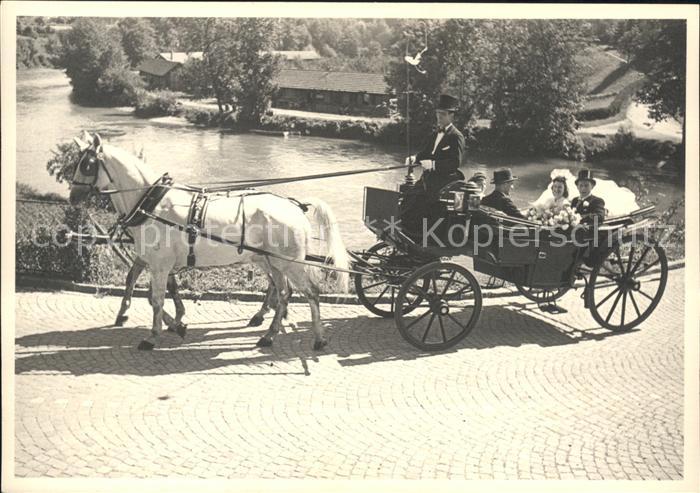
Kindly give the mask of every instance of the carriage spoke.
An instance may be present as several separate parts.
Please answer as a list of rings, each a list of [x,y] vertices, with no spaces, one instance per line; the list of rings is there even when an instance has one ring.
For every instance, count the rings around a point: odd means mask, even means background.
[[[638,317],[641,317],[641,314],[635,299],[634,298],[632,291],[630,291],[629,296],[630,294],[630,299],[636,312]]]
[[[388,290],[391,286],[386,286],[384,289],[378,296],[374,301],[372,304],[372,306],[376,306],[376,305],[380,300],[382,297]]]
[[[652,267],[660,263],[661,262],[661,258],[657,258],[657,260],[656,260],[650,264],[649,264],[642,269],[642,270],[637,273],[635,277],[639,277],[642,275]]]
[[[428,323],[428,325],[424,333],[422,339],[423,344],[427,338],[427,336],[429,332],[433,322],[435,318],[435,313],[433,313]]]
[[[621,325],[624,326],[625,317],[626,305],[627,295],[627,291],[623,291],[622,309],[621,316]]]
[[[440,293],[440,297],[443,297],[447,291],[447,290],[454,280],[456,273],[456,271],[452,271],[451,275],[444,288],[443,289],[441,295]]]
[[[383,284],[385,284],[389,281],[387,281],[384,279],[379,282],[372,284],[368,286],[363,286],[363,289],[366,290],[377,286]]]
[[[395,289],[392,285],[391,290],[391,294],[390,311],[394,312],[395,298]]]
[[[600,307],[616,293],[620,291],[619,285],[617,288],[612,291],[601,301],[597,304],[596,305],[596,309],[600,308]]]
[[[636,247],[633,243],[630,247],[630,250],[629,255],[627,261],[627,266],[625,270],[625,274],[627,275],[629,274],[632,263],[634,256],[635,251],[636,253]],[[623,303],[624,305],[624,301],[623,299]]]
[[[467,326],[463,325],[453,316],[449,313],[446,315],[456,324],[461,328],[464,330],[468,329],[467,328]]]
[[[614,252],[616,256],[618,266],[619,264],[620,270],[620,274],[623,274],[625,271],[623,264],[619,246],[618,244],[615,249]]]
[[[443,316],[438,315],[438,318],[443,342],[447,342],[447,339],[443,322],[442,317]]]
[[[652,301],[653,303],[654,299],[646,293],[640,289],[638,289],[638,292],[647,298],[651,301]]]
[[[609,322],[622,294],[622,291],[619,291],[617,296],[610,311],[607,316],[605,320],[606,324],[609,323]]]
[[[409,323],[406,327],[406,331],[407,330],[431,313],[430,309],[417,318]]]
[[[639,266],[646,256],[651,249],[652,248],[650,245],[646,245],[646,246],[639,259],[638,258],[633,268],[627,273],[630,275],[634,274]]]

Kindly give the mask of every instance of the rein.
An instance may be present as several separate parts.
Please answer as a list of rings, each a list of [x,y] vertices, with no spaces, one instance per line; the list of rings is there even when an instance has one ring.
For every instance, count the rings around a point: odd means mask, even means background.
[[[207,185],[202,187],[172,184],[164,185],[172,189],[203,193],[219,193],[249,189],[250,188],[303,181],[361,174],[394,170],[407,168],[406,164],[397,166],[376,168],[365,170],[357,170],[309,175],[304,175],[292,177],[249,180],[232,180],[213,182],[205,182],[195,183],[198,185]],[[118,189],[99,191],[105,195],[135,191],[148,190],[151,186],[128,189]]]

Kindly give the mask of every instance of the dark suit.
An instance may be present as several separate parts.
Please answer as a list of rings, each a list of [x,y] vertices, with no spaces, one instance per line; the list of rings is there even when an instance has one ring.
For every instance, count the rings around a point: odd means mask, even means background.
[[[510,216],[525,219],[525,217],[519,210],[508,196],[495,189],[493,192],[482,199],[481,204],[503,212]]]
[[[465,141],[463,135],[451,124],[433,152],[438,132],[432,133],[422,150],[416,154],[415,161],[431,160],[435,161],[435,170],[424,170],[420,178],[413,188],[402,198],[401,214],[402,222],[404,229],[416,238],[420,237],[421,223],[425,218],[430,226],[436,221],[447,216],[446,206],[439,202],[439,191],[447,184],[457,180],[464,180],[464,176],[459,169],[464,155]]]
[[[605,203],[603,199],[590,194],[583,202],[579,197],[573,198],[571,205],[572,207],[582,218],[581,222],[585,224],[590,224],[594,223],[596,216],[599,223],[601,223],[605,218]]]

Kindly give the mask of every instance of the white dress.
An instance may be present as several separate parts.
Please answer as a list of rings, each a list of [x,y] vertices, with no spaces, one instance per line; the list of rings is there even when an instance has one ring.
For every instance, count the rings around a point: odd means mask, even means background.
[[[613,217],[627,214],[640,208],[636,201],[634,193],[627,188],[618,186],[613,180],[602,179],[596,178],[596,186],[592,189],[592,194],[603,199],[607,210],[606,217]],[[569,193],[568,201],[578,196],[578,191],[575,184],[576,176],[567,169],[556,169],[551,172],[550,177],[552,179],[558,176],[565,177]],[[536,201],[531,204],[534,208],[543,209],[548,208],[547,203],[553,204],[554,200],[551,190],[552,180]]]
[[[566,197],[555,198],[550,189],[548,195],[546,192],[535,202],[532,205],[540,211],[550,209],[554,207],[560,210],[567,205],[570,205],[570,201]]]

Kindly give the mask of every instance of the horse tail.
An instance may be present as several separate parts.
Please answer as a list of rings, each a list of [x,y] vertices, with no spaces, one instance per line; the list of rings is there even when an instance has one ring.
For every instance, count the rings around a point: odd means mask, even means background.
[[[314,208],[313,219],[320,227],[320,238],[326,246],[326,260],[334,266],[341,269],[349,270],[350,260],[346,248],[342,239],[336,218],[330,207],[323,201],[317,198],[313,198],[305,201]],[[336,276],[337,288],[340,292],[347,292],[348,288],[349,274],[346,272],[335,271]]]

